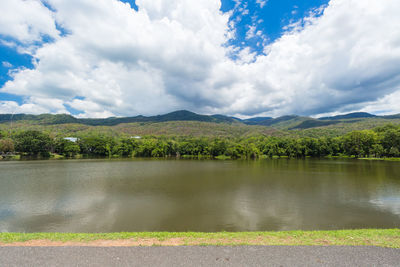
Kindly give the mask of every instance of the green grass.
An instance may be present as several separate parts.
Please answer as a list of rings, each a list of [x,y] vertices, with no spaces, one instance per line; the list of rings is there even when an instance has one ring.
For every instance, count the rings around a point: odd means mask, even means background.
[[[215,159],[224,160],[228,160],[233,159],[229,156],[223,155],[218,155],[220,156],[216,156]]]
[[[4,156],[6,157],[0,156],[0,160],[4,159],[13,160],[18,160],[20,159],[20,155],[14,155],[10,156]]]
[[[357,159],[366,160],[370,160],[385,161],[400,161],[400,158],[392,157],[394,158],[378,158],[370,157],[368,158],[359,158]]]
[[[400,229],[363,229],[361,230],[314,231],[288,231],[266,232],[222,232],[212,233],[190,232],[137,232],[105,233],[0,233],[0,243],[5,244],[37,240],[43,240],[65,242],[82,242],[84,243],[99,240],[115,240],[124,241],[129,240],[136,243],[131,245],[141,245],[140,241],[147,240],[146,245],[169,245],[173,241],[178,245],[331,245],[374,246],[396,248],[400,248]]]
[[[54,153],[50,153],[50,159],[65,159],[66,157],[62,155]]]

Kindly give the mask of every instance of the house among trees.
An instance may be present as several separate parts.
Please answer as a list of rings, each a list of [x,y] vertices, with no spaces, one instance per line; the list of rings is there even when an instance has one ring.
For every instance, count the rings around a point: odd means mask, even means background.
[[[78,138],[72,137],[66,137],[62,139],[67,140],[72,142],[75,143],[78,141]]]

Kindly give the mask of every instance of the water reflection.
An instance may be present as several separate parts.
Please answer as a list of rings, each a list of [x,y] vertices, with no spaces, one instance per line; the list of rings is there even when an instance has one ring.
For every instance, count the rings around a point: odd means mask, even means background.
[[[400,226],[400,164],[393,162],[375,162],[355,160],[282,160],[237,161],[155,160],[93,160],[0,162],[0,231],[37,232],[104,232],[127,231],[231,231],[366,228],[391,228]]]

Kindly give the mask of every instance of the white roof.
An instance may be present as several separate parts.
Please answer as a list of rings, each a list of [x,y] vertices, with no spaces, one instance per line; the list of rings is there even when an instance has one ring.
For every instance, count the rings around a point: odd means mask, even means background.
[[[67,140],[73,142],[77,142],[78,138],[74,137],[65,137],[64,140]]]

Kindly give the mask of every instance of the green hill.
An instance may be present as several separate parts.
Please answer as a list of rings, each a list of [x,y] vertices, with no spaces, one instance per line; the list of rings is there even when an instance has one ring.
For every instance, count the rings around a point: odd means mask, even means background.
[[[364,112],[355,112],[353,113],[346,114],[342,115],[339,115],[331,117],[322,117],[318,119],[320,120],[335,120],[348,119],[361,118],[365,118],[378,117],[375,115]]]
[[[50,125],[55,124],[76,123],[94,126],[114,126],[123,123],[148,122],[156,122],[179,121],[200,121],[204,122],[227,123],[237,122],[239,120],[222,115],[214,115],[210,116],[197,114],[186,110],[181,110],[162,115],[152,116],[148,117],[140,115],[133,117],[113,117],[101,119],[96,119],[88,118],[82,119],[76,118],[70,115],[62,114],[58,115],[46,114],[39,115],[19,114],[12,115],[10,114],[0,114],[0,123],[15,121],[31,121],[40,124]]]
[[[49,114],[36,115],[22,114],[0,114],[0,131],[15,131],[31,129],[40,130],[55,134],[62,133],[71,135],[86,134],[92,131],[100,132],[109,135],[156,135],[179,136],[185,135],[196,136],[215,136],[234,137],[264,135],[287,136],[338,136],[354,130],[370,129],[388,124],[400,124],[400,115],[378,116],[366,113],[354,113],[317,119],[294,115],[282,116],[277,118],[259,117],[242,120],[237,118],[221,115],[201,115],[189,111],[181,110],[158,116],[113,117],[102,119],[83,119],[64,114],[53,115]]]

